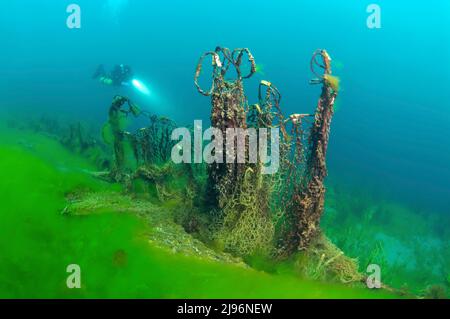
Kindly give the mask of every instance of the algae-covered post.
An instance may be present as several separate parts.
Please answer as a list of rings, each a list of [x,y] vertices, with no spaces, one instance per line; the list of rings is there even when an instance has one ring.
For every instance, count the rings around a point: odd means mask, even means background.
[[[103,127],[102,134],[105,142],[112,145],[114,160],[109,172],[105,173],[96,174],[97,177],[104,179],[110,182],[117,182],[123,184],[127,193],[136,189],[137,180],[155,186],[158,198],[163,198],[168,196],[164,189],[164,183],[168,176],[172,175],[172,166],[166,165],[169,160],[173,143],[170,138],[170,134],[177,124],[166,117],[153,115],[146,111],[140,110],[129,98],[118,95],[113,100],[109,112],[109,118],[107,124]],[[141,128],[134,132],[129,132],[125,130],[123,119],[131,114],[134,118],[143,117],[149,119],[149,124],[145,127]]]
[[[314,122],[310,132],[309,143],[309,153],[306,163],[305,173],[306,181],[302,186],[301,191],[294,195],[293,199],[295,206],[294,212],[296,221],[293,238],[298,249],[306,249],[311,241],[317,234],[319,230],[319,224],[324,208],[325,191],[324,180],[327,174],[326,161],[326,155],[329,138],[330,127],[333,114],[333,106],[337,96],[338,86],[338,78],[331,76],[331,60],[328,54],[325,50],[317,50],[313,55],[311,62],[311,71],[318,77],[310,82],[313,84],[322,84],[322,91],[316,109]],[[315,67],[321,67],[324,71],[322,75],[316,72]]]
[[[242,256],[252,254],[259,250],[266,249],[271,243],[273,227],[268,208],[268,190],[263,182],[262,171],[262,164],[252,162],[249,157],[250,137],[245,134],[236,134],[230,137],[227,132],[234,130],[247,131],[248,126],[247,119],[248,105],[243,86],[243,79],[249,79],[256,71],[256,65],[252,53],[246,48],[240,48],[232,51],[226,48],[217,47],[215,51],[207,52],[201,56],[197,66],[194,81],[199,92],[206,96],[211,96],[211,125],[219,131],[224,140],[215,152],[221,152],[227,159],[225,163],[215,163],[208,164],[208,190],[206,196],[207,207],[212,211],[219,213],[218,229],[213,236],[226,250]],[[213,72],[213,82],[208,92],[204,90],[198,85],[198,80],[201,73],[204,59],[210,56],[212,60]],[[224,78],[231,66],[234,70],[235,79]],[[244,155],[240,159],[235,150],[244,149]],[[248,63],[248,71],[244,71],[243,64],[244,57]]]
[[[256,71],[256,65],[253,57],[251,53],[247,48],[231,50],[227,48],[216,47],[215,51],[206,52],[201,56],[197,65],[194,82],[199,92],[206,96],[211,96],[211,123],[212,127],[219,129],[225,138],[222,149],[215,151],[227,155],[226,145],[231,143],[236,145],[236,141],[227,141],[225,136],[228,128],[238,128],[243,129],[247,128],[246,117],[246,107],[247,103],[243,88],[242,80],[251,77]],[[209,197],[212,206],[223,206],[231,197],[235,187],[244,176],[247,165],[239,163],[214,163],[208,166],[209,184]],[[211,56],[213,68],[213,79],[211,87],[209,91],[205,91],[199,86],[198,81],[201,72],[204,59],[209,56]],[[248,74],[242,75],[241,70],[242,58],[246,55],[250,64],[250,69]],[[225,76],[232,64],[237,74],[236,80],[225,80]]]
[[[126,133],[123,130],[121,126],[121,114],[125,114],[132,113],[135,117],[140,113],[139,109],[131,102],[129,98],[122,96],[118,95],[113,98],[111,106],[109,110],[109,118],[108,122],[110,126],[111,132],[113,139],[114,165],[111,172],[113,180],[121,181],[124,174],[125,156],[124,141]],[[127,111],[121,108],[127,103],[129,108]]]

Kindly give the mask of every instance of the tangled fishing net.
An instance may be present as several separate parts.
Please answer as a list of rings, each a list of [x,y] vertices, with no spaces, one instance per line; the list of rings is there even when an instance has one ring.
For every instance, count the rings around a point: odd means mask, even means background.
[[[244,93],[243,80],[251,77],[256,71],[255,59],[248,49],[236,49],[232,51],[226,48],[217,47],[215,51],[207,52],[201,56],[197,66],[194,81],[200,94],[211,96],[211,124],[223,133],[229,128],[277,128],[281,131],[280,148],[280,171],[271,176],[262,176],[261,171],[262,164],[260,160],[255,164],[248,162],[248,151],[245,163],[212,164],[208,167],[210,196],[213,204],[221,210],[220,226],[216,235],[224,244],[225,248],[243,255],[248,255],[260,250],[266,251],[275,242],[274,249],[278,255],[289,255],[297,250],[306,248],[318,232],[319,222],[323,209],[325,189],[323,183],[326,173],[325,158],[334,103],[337,93],[337,78],[331,77],[330,58],[325,50],[317,50],[313,55],[311,62],[311,71],[318,77],[310,83],[323,85],[321,94],[315,114],[294,114],[285,118],[280,108],[281,94],[273,84],[267,81],[261,81],[259,88],[259,103],[249,106]],[[208,91],[202,89],[198,83],[204,60],[207,56],[211,57],[213,69],[213,79],[211,87]],[[242,76],[242,63],[245,55],[250,66],[247,75]],[[231,66],[235,69],[236,78],[231,79],[225,77]],[[324,69],[323,74],[316,72],[317,67]],[[246,140],[246,150],[249,150]]]

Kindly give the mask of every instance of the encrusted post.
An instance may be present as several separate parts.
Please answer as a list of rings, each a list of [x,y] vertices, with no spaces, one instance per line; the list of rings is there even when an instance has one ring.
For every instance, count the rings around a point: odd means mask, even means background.
[[[331,76],[330,58],[325,50],[319,50],[314,53],[311,63],[311,71],[316,74],[314,70],[314,64],[318,65],[325,70],[320,79],[313,80],[312,83],[322,83],[322,91],[316,109],[314,123],[310,135],[310,153],[306,163],[306,172],[307,182],[301,193],[296,196],[295,200],[298,206],[297,215],[298,249],[306,249],[311,240],[318,233],[320,219],[323,213],[325,194],[324,180],[327,174],[326,161],[326,155],[329,138],[330,127],[333,114],[333,107],[337,94],[337,79]],[[322,64],[318,63],[316,58],[321,56]]]
[[[222,158],[224,163],[213,162],[208,165],[208,184],[207,203],[211,212],[218,212],[214,215],[217,228],[213,236],[226,250],[242,256],[246,256],[269,249],[273,236],[273,226],[267,201],[268,197],[268,190],[263,182],[262,165],[254,160],[250,161],[250,135],[247,120],[248,105],[243,88],[243,79],[250,78],[256,71],[256,66],[253,56],[247,48],[231,50],[217,47],[215,51],[206,53],[200,58],[195,75],[195,83],[199,92],[204,95],[211,96],[211,124],[221,136],[223,142],[216,144],[215,154],[220,153],[216,158]],[[206,56],[211,56],[213,68],[213,84],[208,92],[203,91],[198,84],[198,78],[201,72],[203,61]],[[247,75],[243,76],[240,69],[244,55],[248,60],[250,69]],[[233,80],[225,79],[226,73],[231,65],[238,76]],[[245,155],[238,155],[239,149],[245,151]],[[233,136],[229,135],[232,130]]]
[[[256,65],[253,57],[248,49],[236,49],[232,51],[226,48],[217,47],[214,52],[207,52],[201,56],[197,66],[194,81],[197,88],[200,93],[206,96],[211,96],[211,123],[212,127],[219,129],[222,134],[223,140],[223,146],[222,150],[214,150],[224,159],[224,163],[213,163],[208,166],[208,200],[210,205],[222,208],[227,200],[230,198],[243,177],[247,166],[245,163],[240,163],[227,161],[228,154],[226,145],[233,143],[235,150],[237,142],[234,137],[232,142],[227,140],[227,129],[247,129],[245,106],[247,102],[244,94],[242,80],[251,77],[256,71]],[[212,85],[209,91],[205,91],[201,89],[198,83],[198,79],[202,69],[203,61],[207,56],[211,56],[213,69],[213,80]],[[247,55],[250,66],[250,71],[248,75],[242,76],[240,68],[244,54]],[[237,75],[235,80],[225,80],[225,76],[231,65],[235,68]]]
[[[131,113],[136,116],[138,115],[140,111],[137,108],[128,98],[123,96],[118,95],[113,98],[111,106],[109,110],[109,119],[108,121],[110,126],[113,139],[114,165],[111,171],[111,175],[112,179],[118,181],[122,181],[123,177],[125,174],[125,151],[124,147],[125,137],[127,133],[121,127],[120,120],[121,122],[121,114],[126,114]],[[129,108],[127,111],[121,108],[127,103]]]

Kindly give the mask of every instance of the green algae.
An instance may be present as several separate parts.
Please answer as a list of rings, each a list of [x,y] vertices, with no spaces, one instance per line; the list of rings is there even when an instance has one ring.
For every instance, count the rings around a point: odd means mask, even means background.
[[[88,192],[105,191],[118,191],[117,187],[95,180],[82,170],[90,168],[88,163],[66,152],[59,146],[44,138],[20,135],[36,145],[30,149],[18,144],[0,145],[0,168],[2,175],[0,182],[0,223],[2,227],[0,234],[0,298],[54,298],[203,298],[260,298],[264,297],[282,298],[383,298],[396,297],[385,292],[351,288],[345,286],[305,281],[290,275],[273,275],[247,268],[169,252],[149,244],[148,239],[152,227],[136,216],[112,211],[105,214],[82,216],[69,216],[61,214],[67,204],[66,196],[75,190]],[[66,266],[74,263],[80,265],[82,288],[71,290],[66,287]],[[59,169],[62,162],[67,169]],[[11,134],[7,140],[12,141]]]
[[[382,271],[382,282],[392,287],[414,294],[424,296],[432,287],[439,285],[447,288],[447,294],[450,293],[450,286],[446,280],[450,265],[450,230],[440,227],[449,223],[448,217],[433,212],[415,209],[392,201],[377,199],[360,191],[328,187],[325,213],[321,225],[328,237],[348,255],[358,259],[361,272],[365,272],[368,264],[378,264]],[[405,227],[405,221],[410,225]]]

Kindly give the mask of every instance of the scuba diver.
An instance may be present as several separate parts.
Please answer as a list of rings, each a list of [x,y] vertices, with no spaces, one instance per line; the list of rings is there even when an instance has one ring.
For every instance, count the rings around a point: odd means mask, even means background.
[[[130,66],[122,64],[115,66],[111,72],[107,73],[103,65],[99,65],[96,71],[93,75],[93,79],[98,79],[102,84],[109,85],[117,87],[124,86],[129,86],[133,76],[133,73]]]

